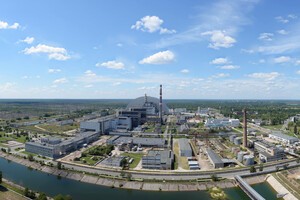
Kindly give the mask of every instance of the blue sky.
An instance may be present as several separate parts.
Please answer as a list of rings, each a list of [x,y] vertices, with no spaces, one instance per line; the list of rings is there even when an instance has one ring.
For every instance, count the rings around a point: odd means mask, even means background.
[[[298,0],[283,1],[277,0],[240,0],[184,1],[162,0],[143,1],[139,0],[81,1],[77,0],[25,1],[0,1],[0,98],[135,98],[146,93],[151,96],[158,96],[159,84],[163,84],[164,98],[195,99],[300,99],[300,5]]]

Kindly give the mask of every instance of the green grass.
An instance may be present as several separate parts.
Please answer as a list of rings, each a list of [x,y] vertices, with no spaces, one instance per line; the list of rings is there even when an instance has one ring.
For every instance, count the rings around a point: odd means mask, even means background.
[[[1,185],[6,188],[10,189],[22,195],[24,195],[24,191],[22,189],[18,188],[6,183],[2,182]]]
[[[26,141],[26,136],[22,135],[21,134],[18,138],[15,134],[10,134],[9,136],[5,136],[5,133],[1,132],[0,133],[1,137],[0,138],[0,142],[2,143],[6,143],[8,141],[12,141],[10,140],[16,141],[21,143],[25,143]]]
[[[81,163],[93,166],[102,158],[98,156],[93,156],[89,155],[85,157],[81,157],[80,160]],[[97,158],[97,160],[93,160],[93,158]],[[85,161],[87,162],[84,162]]]
[[[25,151],[24,151],[20,153],[25,154],[29,156],[30,155],[34,156],[33,157],[38,155],[36,154]]]
[[[50,132],[56,133],[60,133],[76,129],[80,126],[79,125],[74,123],[74,125],[64,125],[62,126],[54,124],[53,125],[45,124],[39,125],[39,127],[46,130]]]
[[[272,130],[280,130],[281,129],[283,125],[266,125],[261,127]]]
[[[122,156],[126,156],[134,159],[133,162],[128,166],[133,169],[134,168],[138,165],[140,161],[144,154],[140,153],[123,153]]]

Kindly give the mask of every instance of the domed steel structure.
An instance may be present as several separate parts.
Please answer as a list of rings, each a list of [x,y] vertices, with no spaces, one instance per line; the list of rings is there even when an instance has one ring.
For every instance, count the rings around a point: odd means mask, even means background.
[[[139,97],[133,100],[128,104],[126,109],[129,110],[133,108],[141,108],[154,107],[157,114],[159,113],[159,101],[161,101],[157,98],[145,95],[144,97]],[[165,103],[162,103],[162,111],[164,114],[168,114],[169,113],[169,109]]]

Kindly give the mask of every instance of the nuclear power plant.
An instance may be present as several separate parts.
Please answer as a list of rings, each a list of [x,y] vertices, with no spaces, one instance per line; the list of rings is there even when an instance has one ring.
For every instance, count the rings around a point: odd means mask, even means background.
[[[247,111],[245,107],[243,110],[243,145],[246,149],[247,147]]]

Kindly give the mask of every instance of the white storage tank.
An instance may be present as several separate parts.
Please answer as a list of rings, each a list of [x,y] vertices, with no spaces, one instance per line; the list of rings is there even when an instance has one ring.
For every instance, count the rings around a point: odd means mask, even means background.
[[[245,155],[243,159],[245,167],[246,166],[254,165],[254,156],[252,155]]]
[[[237,160],[242,163],[243,161],[243,159],[245,152],[241,151],[237,154]]]
[[[234,138],[234,144],[237,145],[241,145],[242,141],[242,138],[241,137],[238,137]]]
[[[238,136],[234,135],[230,135],[229,138],[230,141],[233,142],[234,142],[234,139]]]

